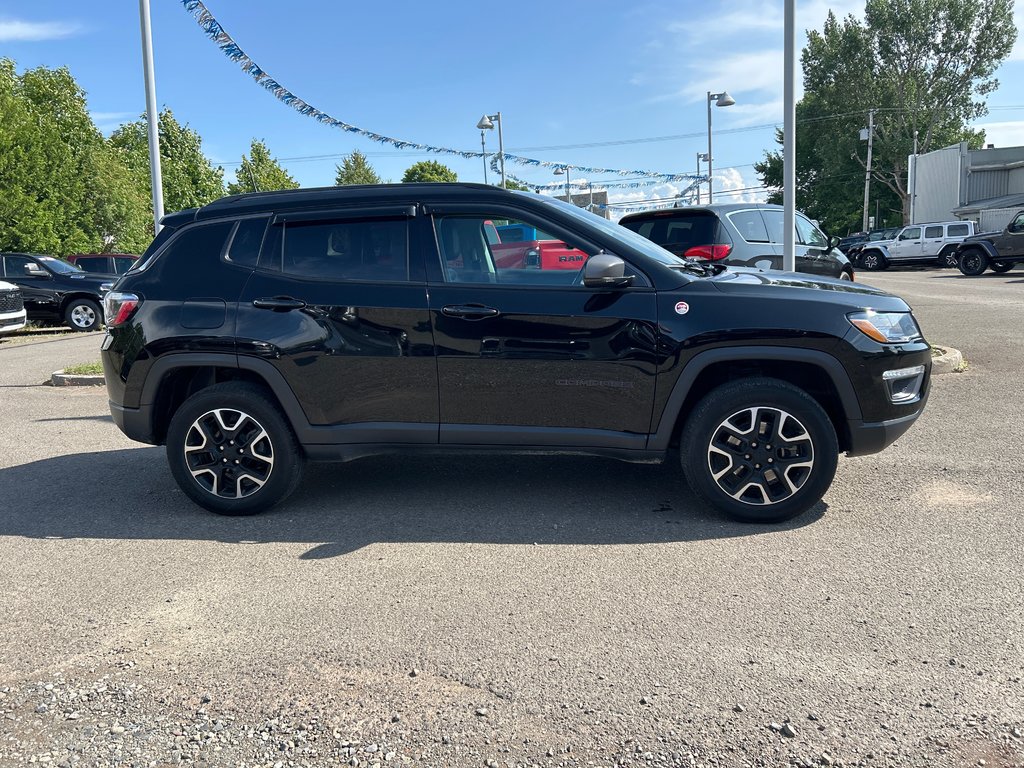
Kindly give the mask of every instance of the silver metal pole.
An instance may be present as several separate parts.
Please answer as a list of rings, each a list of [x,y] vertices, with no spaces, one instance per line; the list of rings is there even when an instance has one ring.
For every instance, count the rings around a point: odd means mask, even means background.
[[[873,142],[873,123],[874,109],[869,110],[868,143],[864,190],[863,212],[862,231],[868,231],[868,213],[871,175]]]
[[[707,117],[708,139],[708,151],[707,155],[708,171],[708,200],[709,204],[713,202],[712,173],[712,120],[711,99],[712,95],[709,90],[707,93]]]
[[[571,196],[570,179],[570,175],[569,166],[565,166],[566,184],[566,192],[567,202],[571,204],[572,202]]]
[[[164,212],[163,203],[162,179],[160,159],[158,123],[159,118],[156,98],[149,0],[139,0],[144,72],[146,99],[152,194],[155,232],[159,234],[161,221]]]
[[[697,152],[696,155],[696,174],[699,178],[700,173],[700,169],[701,153]],[[699,205],[701,204],[701,194],[700,185],[699,182],[696,186],[696,204]]]
[[[480,130],[481,140],[483,164],[484,184],[488,184],[487,177],[487,156],[485,142],[485,130]]]
[[[796,64],[795,41],[795,0],[785,0],[784,21],[784,181],[783,194],[784,212],[783,223],[783,270],[796,271],[795,251],[796,171],[796,130],[795,79]]]
[[[911,185],[910,194],[910,224],[916,223],[915,213],[916,195],[917,170],[918,154],[918,131],[914,130],[914,139],[912,165]]]
[[[496,113],[498,128],[500,161],[501,177],[502,181],[501,185],[504,190],[506,187],[505,163],[503,145],[503,136],[502,132],[503,126],[503,121],[500,111]]]

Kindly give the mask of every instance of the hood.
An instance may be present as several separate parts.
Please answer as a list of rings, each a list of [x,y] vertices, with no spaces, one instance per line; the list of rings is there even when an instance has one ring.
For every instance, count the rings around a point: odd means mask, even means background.
[[[884,311],[908,311],[909,307],[902,299],[872,286],[861,283],[791,272],[775,271],[741,270],[732,268],[709,279],[719,291],[740,295],[777,295],[780,300],[818,301],[847,306],[852,309],[872,308]]]
[[[990,239],[1002,235],[1002,231],[993,231],[989,232],[985,232],[966,237],[962,242],[970,242]]]

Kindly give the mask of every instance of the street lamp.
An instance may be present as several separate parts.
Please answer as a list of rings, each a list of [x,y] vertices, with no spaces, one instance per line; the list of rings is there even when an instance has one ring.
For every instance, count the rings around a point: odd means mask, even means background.
[[[493,115],[483,115],[476,127],[482,131],[494,129],[496,123],[498,128],[499,148],[499,156],[502,181],[501,185],[503,189],[506,188],[506,182],[503,143],[501,111]]]
[[[696,155],[696,173],[699,178],[700,172],[700,162],[707,162],[710,155],[707,153],[702,153],[698,152]],[[699,182],[696,186],[696,204],[701,205],[701,196],[700,185]]]
[[[718,93],[713,93],[708,90],[707,98],[708,151],[707,153],[708,173],[709,204],[713,202],[712,171],[713,160],[712,145],[712,114],[711,105],[714,100],[717,107],[727,107],[736,104],[735,100],[725,91]]]
[[[554,175],[560,175],[564,174],[566,178],[565,181],[565,186],[567,202],[572,203],[572,200],[570,186],[570,179],[569,170],[570,166],[566,166],[562,167],[559,167],[554,170]]]
[[[484,184],[488,184],[487,177],[487,155],[485,141],[485,132],[482,128],[480,132],[481,138],[482,156],[483,162]]]

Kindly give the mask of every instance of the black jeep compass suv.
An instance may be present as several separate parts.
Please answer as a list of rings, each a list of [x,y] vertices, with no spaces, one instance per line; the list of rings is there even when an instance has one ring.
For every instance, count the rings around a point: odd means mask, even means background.
[[[852,456],[880,451],[908,429],[924,408],[929,386],[930,350],[905,302],[874,288],[843,281],[781,273],[745,272],[679,258],[633,232],[553,198],[472,184],[401,184],[301,190],[235,196],[167,216],[155,242],[105,299],[107,329],[102,355],[113,418],[129,438],[166,447],[171,471],[185,493],[205,508],[224,514],[254,514],[283,500],[297,485],[304,460],[348,460],[383,452],[451,450],[598,454],[638,462],[661,461],[678,449],[689,484],[711,505],[739,519],[764,522],[791,518],[819,502],[834,477],[840,450]],[[587,255],[586,263],[551,268],[497,265],[494,230],[517,223],[543,231]]]

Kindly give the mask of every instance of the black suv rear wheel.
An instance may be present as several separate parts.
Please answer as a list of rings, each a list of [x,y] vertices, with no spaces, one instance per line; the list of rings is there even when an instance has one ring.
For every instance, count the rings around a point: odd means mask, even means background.
[[[711,391],[699,402],[686,423],[681,446],[684,473],[693,490],[712,506],[741,521],[761,523],[779,522],[800,515],[818,502],[831,484],[837,467],[838,445],[833,425],[819,404],[804,391],[786,382],[768,378],[755,378],[726,384]]]
[[[183,491],[196,503],[213,512],[226,515],[250,515],[269,509],[292,493],[300,480],[303,461],[301,451],[292,432],[283,415],[262,389],[248,383],[226,382],[203,389],[184,402],[172,416],[167,435],[167,454],[172,474]]]

